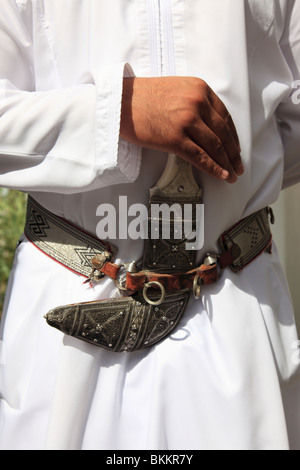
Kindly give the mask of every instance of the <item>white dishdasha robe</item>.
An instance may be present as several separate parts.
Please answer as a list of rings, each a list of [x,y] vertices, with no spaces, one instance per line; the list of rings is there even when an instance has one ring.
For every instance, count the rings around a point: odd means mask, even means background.
[[[167,155],[128,144],[118,136],[123,76],[187,75],[203,78],[222,99],[232,115],[240,137],[245,174],[233,186],[196,171],[196,176],[204,191],[205,219],[205,243],[197,258],[202,261],[207,251],[214,251],[220,234],[240,219],[274,202],[283,188],[300,181],[300,106],[296,79],[300,80],[300,0],[1,0],[0,21],[0,186],[26,191],[48,209],[94,234],[99,220],[95,211],[100,204],[109,203],[118,208],[119,195],[128,197],[128,205],[148,202],[148,189],[163,172]],[[297,336],[290,297],[275,246],[271,255],[264,253],[238,275],[226,269],[219,283],[203,288],[200,300],[191,299],[183,319],[172,335],[151,349],[125,354],[109,352],[66,336],[47,325],[43,316],[52,308],[60,305],[110,297],[115,290],[114,282],[108,278],[91,288],[83,283],[84,279],[44,255],[24,238],[16,250],[1,323],[0,398],[0,449],[110,450],[114,449],[275,450],[300,449],[300,378]],[[119,239],[112,242],[118,247],[117,262],[140,260],[144,240]]]

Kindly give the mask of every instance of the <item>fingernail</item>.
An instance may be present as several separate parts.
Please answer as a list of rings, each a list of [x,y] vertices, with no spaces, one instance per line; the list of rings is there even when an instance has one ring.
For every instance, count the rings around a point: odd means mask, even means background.
[[[239,163],[237,166],[236,170],[236,174],[239,176],[241,176],[244,172],[244,167],[242,163]]]
[[[221,174],[221,176],[225,181],[229,176],[229,172],[227,170],[223,170]]]
[[[228,181],[228,183],[232,184],[236,183],[238,179],[236,175],[237,174],[233,174],[230,179],[226,180]]]

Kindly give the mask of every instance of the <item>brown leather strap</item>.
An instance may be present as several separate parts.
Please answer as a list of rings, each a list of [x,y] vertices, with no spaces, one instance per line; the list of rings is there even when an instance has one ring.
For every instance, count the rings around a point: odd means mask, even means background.
[[[211,284],[217,281],[218,277],[218,268],[216,264],[215,265],[209,266],[202,265],[197,268],[185,273],[173,274],[165,274],[146,271],[142,271],[138,273],[131,273],[127,272],[126,279],[126,287],[128,290],[133,292],[142,290],[145,284],[152,282],[158,282],[163,285],[163,286],[167,292],[172,292],[192,288],[194,279],[198,275],[203,285]]]
[[[118,278],[118,274],[120,270],[121,266],[114,263],[108,262],[99,270],[102,272],[102,273],[108,276],[112,279],[115,280]]]
[[[143,270],[136,273],[127,272],[124,287],[123,285],[124,290],[128,290],[130,292],[134,292],[141,291],[148,282],[158,282],[163,285],[163,286],[167,292],[173,292],[185,289],[192,289],[194,278],[198,275],[202,285],[208,285],[217,281],[218,277],[218,266],[215,264],[210,266],[202,265],[185,273],[167,274],[148,271]],[[103,274],[107,275],[114,280],[117,280],[120,271],[123,265],[117,265],[108,261],[100,270]]]

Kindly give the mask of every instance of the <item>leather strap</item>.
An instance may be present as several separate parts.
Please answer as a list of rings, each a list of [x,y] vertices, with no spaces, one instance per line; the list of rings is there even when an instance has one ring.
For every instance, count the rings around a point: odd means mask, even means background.
[[[195,276],[198,275],[201,280],[201,284],[206,285],[216,282],[218,278],[218,269],[216,263],[215,265],[209,266],[202,265],[198,268],[189,271],[185,273],[173,274],[165,274],[146,271],[142,271],[138,273],[126,273],[126,288],[130,291],[134,292],[142,290],[147,283],[154,282],[158,282],[163,285],[163,286],[167,292],[172,292],[187,289],[192,289]]]

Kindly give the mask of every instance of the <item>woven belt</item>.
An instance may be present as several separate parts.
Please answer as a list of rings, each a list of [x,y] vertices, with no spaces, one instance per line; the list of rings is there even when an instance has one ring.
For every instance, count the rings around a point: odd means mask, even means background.
[[[42,252],[74,272],[86,277],[88,281],[100,280],[105,274],[116,281],[125,267],[126,275],[122,284],[118,283],[123,291],[135,292],[140,291],[150,282],[160,282],[167,292],[172,292],[192,288],[195,276],[199,276],[203,285],[208,285],[217,281],[219,277],[219,269],[230,267],[233,272],[239,272],[263,252],[271,249],[272,237],[269,220],[274,224],[272,208],[265,208],[243,219],[226,231],[218,238],[219,254],[208,254],[203,263],[199,266],[188,271],[171,274],[138,269],[135,263],[116,264],[111,261],[117,249],[111,244],[102,241],[47,210],[29,196],[27,206],[27,213],[25,229],[25,235]]]
[[[116,250],[113,245],[103,242],[48,211],[29,196],[25,229],[26,237],[40,250],[69,269],[85,277],[87,282],[99,281],[104,276],[112,277],[124,297],[117,299],[110,299],[64,306],[55,308],[46,315],[47,322],[63,332],[102,347],[119,352],[145,348],[157,343],[170,333],[178,323],[184,313],[191,291],[197,299],[200,295],[201,286],[215,283],[219,278],[223,270],[228,267],[237,274],[264,251],[271,251],[272,238],[269,221],[273,222],[273,214],[270,208],[265,208],[245,218],[223,233],[218,239],[219,253],[208,254],[201,265],[178,272],[162,272],[159,268],[155,271],[147,268],[146,261],[140,270],[135,262],[118,265],[112,262]],[[191,266],[194,262],[187,258],[186,266]],[[169,246],[173,247],[171,239]]]
[[[27,205],[27,211],[25,227],[25,235],[38,249],[53,259],[66,267],[72,271],[85,277],[89,277],[91,270],[91,260],[96,256],[105,256],[105,252],[110,256],[117,250],[114,246],[98,239],[70,223],[47,210],[38,203],[29,195]]]

